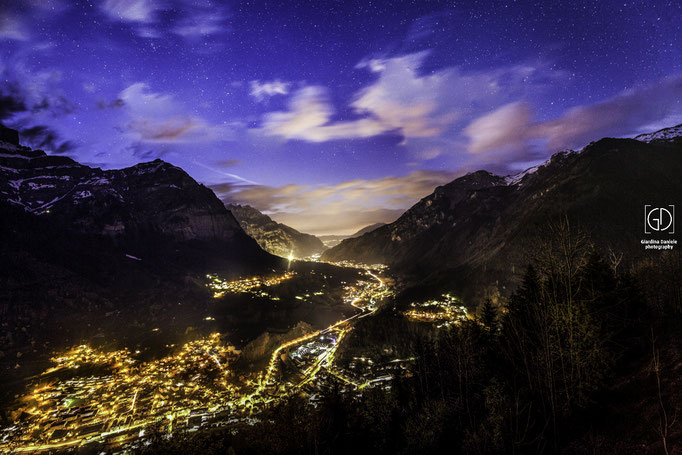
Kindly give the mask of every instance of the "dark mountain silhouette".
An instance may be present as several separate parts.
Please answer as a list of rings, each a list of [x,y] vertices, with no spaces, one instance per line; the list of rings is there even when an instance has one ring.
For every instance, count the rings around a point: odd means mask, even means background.
[[[590,144],[579,152],[565,151],[556,154],[544,164],[513,176],[501,177],[482,170],[469,174],[440,187],[405,212],[397,221],[354,239],[348,239],[323,254],[323,260],[349,259],[367,263],[385,263],[413,279],[436,286],[444,282],[462,293],[507,294],[522,268],[541,246],[536,241],[550,222],[566,217],[574,228],[588,230],[592,240],[600,249],[626,252],[625,261],[635,261],[648,255],[639,241],[645,237],[643,215],[645,205],[679,205],[681,196],[682,148],[676,135],[663,140],[658,133],[649,143],[631,139],[603,139]]]
[[[44,218],[45,222],[80,235],[97,236],[112,242],[128,255],[147,260],[162,258],[167,263],[169,250],[178,254],[170,262],[200,272],[213,268],[270,267],[277,261],[262,250],[242,229],[237,221],[210,189],[198,183],[181,169],[161,160],[157,160],[118,170],[104,170],[83,165],[65,156],[53,156],[20,145],[15,131],[3,127],[0,145],[0,198],[8,204],[36,217]]]

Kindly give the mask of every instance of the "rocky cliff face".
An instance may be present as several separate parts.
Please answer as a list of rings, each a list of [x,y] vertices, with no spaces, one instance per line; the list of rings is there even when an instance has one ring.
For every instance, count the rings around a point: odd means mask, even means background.
[[[278,223],[251,206],[231,204],[227,207],[234,215],[248,235],[254,238],[262,248],[271,253],[285,258],[291,255],[297,258],[308,257],[326,250],[321,240],[313,235],[302,233],[286,225]]]

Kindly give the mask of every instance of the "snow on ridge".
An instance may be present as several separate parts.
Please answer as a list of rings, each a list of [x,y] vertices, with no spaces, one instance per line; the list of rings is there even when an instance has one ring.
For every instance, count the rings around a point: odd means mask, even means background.
[[[5,149],[3,150],[10,151],[16,151],[20,150],[20,147],[14,144],[8,142],[2,141],[0,141],[0,150]]]
[[[73,197],[75,199],[82,199],[86,198],[93,197],[93,195],[91,191],[87,190],[83,190],[75,193]]]
[[[6,167],[4,166],[0,166],[0,169],[7,172],[18,173],[19,171],[18,169]]]
[[[111,182],[108,178],[104,177],[95,177],[93,178],[87,179],[86,181],[82,182],[82,184],[87,185],[107,185],[111,184]]]
[[[0,158],[12,158],[28,160],[33,159],[30,157],[19,154],[4,153],[0,153]]]
[[[534,173],[538,170],[540,166],[534,166],[521,172],[516,174],[510,175],[504,177],[504,182],[508,185],[516,185],[527,175]]]
[[[57,185],[47,183],[43,183],[43,184],[32,182],[28,182],[28,185],[31,190],[36,190],[50,188],[55,188],[56,186]]]
[[[544,162],[538,165],[529,168],[521,172],[514,174],[508,175],[504,177],[504,182],[509,186],[517,185],[521,186],[521,182],[525,176],[535,173],[539,169],[548,165],[558,159],[562,159],[567,156],[573,154],[577,154],[581,153],[584,149],[577,151],[567,149],[561,151],[554,154],[548,159]]]
[[[666,128],[650,133],[641,134],[635,137],[634,139],[639,141],[648,143],[656,140],[660,140],[664,141],[669,140],[682,136],[682,124],[675,126]]]

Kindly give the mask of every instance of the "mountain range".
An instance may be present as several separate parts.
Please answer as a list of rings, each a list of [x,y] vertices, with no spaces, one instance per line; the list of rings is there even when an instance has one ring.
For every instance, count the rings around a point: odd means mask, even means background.
[[[330,248],[336,246],[343,240],[350,238],[355,238],[365,234],[385,225],[387,223],[379,222],[367,226],[350,235],[324,235],[319,237],[326,247]]]
[[[111,241],[131,256],[145,259],[163,256],[168,259],[164,249],[178,252],[175,262],[211,267],[219,263],[237,265],[248,263],[255,265],[275,262],[243,230],[235,218],[211,190],[195,181],[183,170],[161,160],[157,160],[118,170],[104,170],[83,165],[65,156],[51,155],[19,145],[17,133],[3,127],[0,134],[0,193],[3,201],[31,215],[45,219],[46,223],[65,228],[81,235],[100,237]]]
[[[320,253],[326,249],[321,240],[313,235],[302,233],[291,227],[275,221],[268,216],[248,205],[228,204],[227,208],[234,216],[248,235],[255,239],[262,248],[272,254],[287,258],[291,255],[295,258],[303,258],[312,256]]]
[[[535,241],[549,221],[564,217],[576,225],[587,229],[598,248],[625,251],[629,261],[647,256],[641,245],[644,205],[677,205],[682,191],[679,176],[682,170],[680,156],[682,124],[630,139],[606,138],[592,143],[579,151],[561,151],[546,162],[515,175],[499,176],[483,170],[471,173],[439,187],[408,210],[394,223],[370,225],[322,254],[324,261],[352,260],[368,263],[386,263],[412,283],[444,282],[465,294],[473,289],[488,295],[505,295],[538,248]],[[103,170],[82,165],[67,157],[49,154],[20,145],[17,131],[0,126],[0,192],[5,234],[3,266],[20,282],[18,270],[54,266],[73,269],[92,260],[63,260],[81,254],[109,259],[87,270],[88,275],[100,270],[97,280],[105,282],[124,275],[115,264],[122,260],[127,270],[131,261],[145,264],[148,272],[135,274],[137,282],[147,275],[151,283],[167,273],[184,276],[222,269],[226,274],[275,268],[283,261],[263,250],[279,256],[307,257],[325,250],[321,240],[274,221],[250,206],[224,205],[210,189],[198,183],[181,169],[159,159],[120,170]],[[43,253],[35,253],[41,236],[32,231],[64,233],[63,238],[72,238],[71,247],[54,240],[43,246]],[[339,239],[324,237],[325,243]],[[78,249],[87,244],[88,252]]]
[[[507,295],[526,265],[541,251],[538,240],[551,224],[566,219],[574,229],[587,231],[597,248],[605,252],[610,250],[624,252],[626,262],[635,262],[656,253],[644,250],[641,240],[645,237],[643,212],[645,205],[656,206],[680,205],[682,196],[682,156],[681,127],[677,126],[632,139],[605,138],[592,143],[579,151],[561,151],[543,164],[512,176],[498,176],[486,171],[473,172],[442,186],[407,210],[398,220],[356,238],[348,239],[323,253],[322,258],[329,261],[352,260],[367,263],[384,263],[418,283],[421,290],[444,287],[474,299],[489,296]]]

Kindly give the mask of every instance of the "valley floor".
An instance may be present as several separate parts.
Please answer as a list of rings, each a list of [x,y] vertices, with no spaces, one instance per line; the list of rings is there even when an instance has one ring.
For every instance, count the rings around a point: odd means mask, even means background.
[[[372,315],[393,293],[380,267],[365,267],[360,280],[344,286],[343,301],[354,309],[353,314],[323,329],[309,331],[296,338],[287,340],[270,352],[265,368],[259,372],[237,368],[241,351],[228,343],[230,338],[216,333],[176,346],[167,346],[172,354],[153,360],[142,360],[141,351],[109,350],[80,345],[52,358],[53,366],[28,380],[28,392],[20,397],[13,424],[0,431],[0,451],[31,452],[95,445],[110,449],[133,448],[145,440],[145,431],[161,426],[170,434],[251,421],[263,410],[294,394],[305,393],[312,401],[335,383],[351,391],[379,386],[400,363],[374,367],[367,371],[357,372],[337,366],[334,355],[357,320]],[[215,290],[215,298],[219,299],[227,293],[257,293],[262,297],[270,297],[275,305],[280,298],[268,295],[268,289],[296,275],[293,271],[272,279],[250,278],[227,283],[212,275],[208,284]],[[295,297],[301,300],[325,293],[323,288]]]

